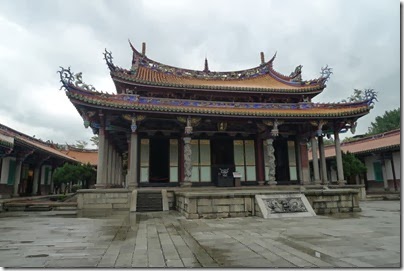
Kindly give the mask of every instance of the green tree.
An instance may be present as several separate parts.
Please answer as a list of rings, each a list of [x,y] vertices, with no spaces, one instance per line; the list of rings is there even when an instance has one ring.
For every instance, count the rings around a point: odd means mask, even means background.
[[[360,160],[353,154],[349,152],[346,153],[342,152],[342,159],[343,165],[344,177],[347,181],[355,177],[360,174],[366,173],[367,169],[363,162]]]
[[[391,130],[398,129],[400,128],[401,120],[400,112],[400,108],[399,108],[389,111],[385,111],[385,113],[381,116],[376,117],[374,122],[371,122],[371,126],[368,129],[368,134],[372,135],[373,134],[383,133]]]
[[[99,143],[99,139],[98,135],[95,135],[91,137],[90,140],[92,143],[94,145],[98,147]]]
[[[72,145],[75,147],[80,149],[84,149],[88,144],[89,143],[83,140],[76,140],[76,144]]]
[[[65,163],[62,167],[57,168],[53,176],[54,184],[56,189],[60,189],[61,185],[63,184],[67,185],[68,184],[74,185],[80,182],[82,183],[82,188],[88,188],[90,181],[94,181],[96,177],[96,172],[94,168],[89,164],[86,165]],[[66,194],[66,188],[64,192]]]
[[[328,138],[323,138],[323,142],[325,146],[330,145],[334,145],[334,141],[333,138],[327,139]]]

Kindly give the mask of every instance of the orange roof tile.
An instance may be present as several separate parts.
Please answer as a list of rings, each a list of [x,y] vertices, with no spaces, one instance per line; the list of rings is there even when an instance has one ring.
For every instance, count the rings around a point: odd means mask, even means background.
[[[66,155],[62,152],[54,148],[53,148],[45,143],[40,142],[39,140],[31,137],[19,132],[12,129],[4,125],[0,125],[0,134],[10,137],[14,138],[14,145],[19,143],[22,144],[30,146],[41,150],[49,154],[57,156],[60,158],[63,158],[72,162],[78,162],[78,161],[71,157]]]
[[[398,147],[400,146],[400,130],[395,130],[384,133],[375,135],[360,139],[354,141],[341,143],[341,149],[344,153],[348,152],[356,154],[382,150],[387,148]],[[335,156],[335,149],[334,145],[325,146],[325,154],[326,158]],[[313,153],[309,152],[309,159],[312,160],[312,154]]]
[[[168,87],[194,89],[212,89],[253,91],[270,92],[274,91],[291,92],[307,92],[311,94],[317,94],[323,90],[328,77],[323,75],[319,78],[305,82],[301,78],[301,64],[288,76],[279,73],[273,69],[273,64],[276,54],[269,61],[261,63],[260,65],[249,69],[222,72],[210,71],[207,66],[207,60],[205,59],[205,70],[195,70],[180,68],[160,63],[149,58],[144,54],[137,51],[129,41],[129,44],[133,51],[132,66],[130,71],[116,66],[112,62],[112,54],[106,50],[104,54],[107,64],[111,71],[112,79],[124,83],[156,86],[161,87]]]
[[[99,165],[98,164],[98,151],[96,150],[73,150],[69,149],[66,153],[66,155],[70,156],[84,164],[90,163],[90,165],[95,166]]]
[[[195,86],[237,88],[251,88],[264,89],[301,90],[309,90],[314,89],[312,85],[289,84],[277,80],[268,74],[261,75],[254,77],[243,79],[209,79],[211,78],[203,79],[188,77],[178,76],[171,74],[166,74],[162,72],[143,67],[139,67],[135,76],[124,72],[118,72],[112,73],[115,77],[131,81],[147,83],[166,84],[176,85],[180,87],[189,86]]]

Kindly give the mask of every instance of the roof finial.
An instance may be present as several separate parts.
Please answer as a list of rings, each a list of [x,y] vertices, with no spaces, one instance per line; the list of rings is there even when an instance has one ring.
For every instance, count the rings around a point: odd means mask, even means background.
[[[204,71],[205,72],[209,72],[208,61],[206,57],[205,58],[205,64],[203,72]]]
[[[261,64],[264,64],[265,62],[264,52],[260,52],[261,62]]]
[[[146,52],[146,44],[144,41],[142,44],[142,56],[145,56]]]

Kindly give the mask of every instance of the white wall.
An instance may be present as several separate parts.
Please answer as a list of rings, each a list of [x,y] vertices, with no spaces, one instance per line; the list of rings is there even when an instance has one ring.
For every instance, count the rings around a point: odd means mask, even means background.
[[[374,163],[377,159],[377,156],[369,156],[365,158],[365,164],[368,170],[367,173],[367,179],[370,180],[375,180],[373,165],[373,161]],[[401,173],[400,175],[401,167],[401,161],[400,152],[394,152],[393,154],[394,168],[397,181],[401,178]],[[386,160],[384,165],[382,165],[383,179],[393,180],[393,176],[391,164],[391,160],[390,159]]]
[[[0,183],[3,184],[7,184],[8,179],[9,175],[9,168],[10,160],[14,160],[15,162],[15,158],[9,157],[5,157],[7,158],[2,158],[2,167],[0,179]]]
[[[41,175],[40,175],[41,177],[40,184],[43,185],[45,184],[45,178],[48,178],[50,177],[46,176],[45,177],[46,169],[47,168],[49,168],[49,172],[51,170],[51,166],[49,165],[43,165],[41,168]],[[50,180],[48,179],[48,181],[47,185],[50,185]],[[49,173],[48,175],[50,175]]]
[[[373,156],[368,156],[366,157],[365,158],[365,165],[367,168],[367,180],[375,180],[375,178],[373,166],[373,161],[374,163],[377,159],[377,157]]]

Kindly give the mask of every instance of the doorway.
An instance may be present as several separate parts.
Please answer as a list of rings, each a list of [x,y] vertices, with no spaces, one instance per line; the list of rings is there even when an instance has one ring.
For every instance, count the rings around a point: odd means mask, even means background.
[[[150,162],[149,183],[169,183],[169,139],[165,138],[150,138]]]
[[[215,138],[211,140],[211,153],[212,181],[216,184],[218,183],[218,179],[219,169],[220,168],[224,169],[229,168],[229,172],[230,176],[235,169],[234,160],[234,156],[233,139],[230,137],[224,137],[222,138]]]

